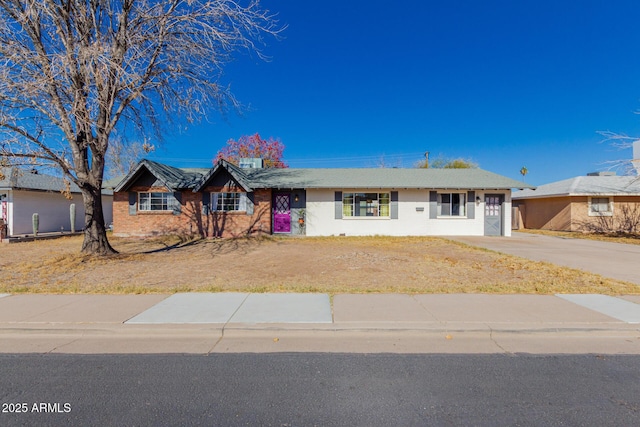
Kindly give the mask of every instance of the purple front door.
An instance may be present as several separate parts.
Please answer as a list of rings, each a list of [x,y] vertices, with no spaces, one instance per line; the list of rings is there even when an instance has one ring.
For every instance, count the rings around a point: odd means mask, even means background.
[[[274,200],[274,212],[273,217],[274,229],[274,233],[291,233],[291,221],[290,198],[290,194],[280,194],[276,193]]]

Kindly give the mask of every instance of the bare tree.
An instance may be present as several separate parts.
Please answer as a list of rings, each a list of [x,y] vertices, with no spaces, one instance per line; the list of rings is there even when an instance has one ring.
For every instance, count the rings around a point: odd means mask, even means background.
[[[109,142],[109,156],[107,156],[105,166],[105,177],[110,178],[125,175],[136,166],[139,161],[148,153],[155,151],[155,145],[145,142],[134,142],[124,141],[120,138],[114,138],[112,137]]]
[[[640,138],[626,135],[609,131],[599,131],[598,133],[605,138],[602,142],[609,142],[615,149],[624,150],[633,149],[633,155],[636,156],[640,150]],[[640,175],[640,159],[636,158],[630,158],[624,159],[604,162],[609,165],[609,169],[616,169],[620,170],[622,175]]]
[[[154,133],[159,139],[161,129],[175,117],[198,120],[212,107],[225,111],[239,106],[228,87],[219,84],[222,68],[236,51],[245,49],[262,57],[259,48],[265,35],[276,35],[281,30],[270,13],[261,9],[258,0],[239,1],[220,0],[0,0],[0,160],[17,164],[55,166],[82,191],[85,210],[85,230],[82,253],[107,254],[115,252],[107,240],[101,200],[101,189],[111,138],[117,134],[125,140]]]

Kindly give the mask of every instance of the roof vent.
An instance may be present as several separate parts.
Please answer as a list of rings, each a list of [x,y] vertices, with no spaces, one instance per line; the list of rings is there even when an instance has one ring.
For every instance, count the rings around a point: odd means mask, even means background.
[[[259,158],[240,158],[239,163],[239,167],[242,168],[262,168],[263,166],[263,159]]]
[[[616,176],[616,172],[614,171],[600,171],[598,172],[592,172],[587,174],[587,176]]]

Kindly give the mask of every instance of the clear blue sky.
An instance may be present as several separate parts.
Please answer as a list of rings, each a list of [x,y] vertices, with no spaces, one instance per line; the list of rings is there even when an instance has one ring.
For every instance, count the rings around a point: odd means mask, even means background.
[[[150,157],[179,167],[206,167],[228,139],[255,133],[280,138],[285,146],[285,159],[291,167],[377,167],[382,157],[388,166],[412,167],[428,150],[432,156],[472,158],[481,168],[517,179],[522,165],[528,168],[527,182],[538,185],[608,168],[604,162],[631,157],[631,150],[617,151],[596,132],[606,130],[640,137],[640,30],[640,1],[543,0],[431,1],[329,0],[315,1],[271,0],[262,2],[287,27],[281,40],[268,39],[263,52],[272,59],[264,63],[253,55],[241,54],[226,68],[222,83],[229,84],[239,100],[251,107],[242,116],[211,114],[208,121],[196,124],[172,136]]]

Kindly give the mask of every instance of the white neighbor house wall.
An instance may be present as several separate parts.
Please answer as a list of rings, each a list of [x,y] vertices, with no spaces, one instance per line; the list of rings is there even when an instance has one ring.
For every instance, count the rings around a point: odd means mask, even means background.
[[[66,199],[61,193],[57,192],[11,190],[7,192],[8,204],[7,208],[8,236],[33,235],[32,216],[34,212],[39,214],[39,233],[71,231],[70,218],[70,205],[75,202],[76,208],[75,231],[81,231],[84,227],[84,210],[82,196],[76,193],[72,194],[73,200]],[[105,224],[109,225],[112,221],[112,206],[113,196],[103,194],[102,198]]]
[[[473,219],[464,218],[445,218],[429,219],[429,190],[406,189],[404,190],[386,189],[306,189],[306,236],[313,236],[343,235],[350,236],[378,235],[401,236],[425,236],[484,235],[484,191],[476,191],[475,195],[480,198],[480,202],[475,202],[475,214]],[[355,192],[381,192],[398,191],[398,219],[374,217],[352,217],[339,219],[335,218],[335,191],[340,191],[344,193]],[[487,191],[488,194],[503,194],[505,199],[502,209],[502,218],[503,236],[511,236],[511,190],[500,190],[498,191]],[[452,190],[443,190],[444,193]]]

